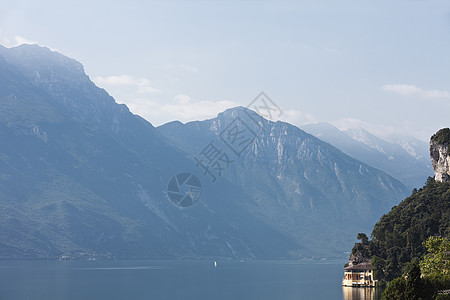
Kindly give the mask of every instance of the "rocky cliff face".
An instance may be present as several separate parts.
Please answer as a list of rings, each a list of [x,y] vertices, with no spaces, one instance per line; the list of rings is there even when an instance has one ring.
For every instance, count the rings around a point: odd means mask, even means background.
[[[205,146],[214,141],[214,145],[220,145],[233,161],[227,170],[223,171],[223,178],[239,186],[243,186],[249,196],[246,202],[242,202],[242,207],[247,207],[273,228],[277,228],[300,244],[314,249],[314,255],[320,256],[323,251],[332,251],[337,254],[345,251],[345,245],[353,243],[355,235],[360,232],[368,231],[377,220],[408,193],[407,188],[398,181],[384,173],[350,157],[328,144],[287,123],[281,122],[272,122],[243,107],[236,107],[221,113],[214,119],[183,124],[174,122],[158,127],[159,131],[192,156],[202,152]],[[236,123],[243,128],[234,132],[243,132],[245,127],[256,135],[252,143],[239,154],[235,154],[235,148],[229,147],[224,132],[232,131]],[[300,258],[306,250],[302,249],[296,255]]]
[[[434,170],[435,176],[435,181],[445,182],[450,181],[450,153],[449,149],[450,139],[450,128],[445,128],[440,130],[436,134],[431,137],[430,144],[430,153],[432,164]]]

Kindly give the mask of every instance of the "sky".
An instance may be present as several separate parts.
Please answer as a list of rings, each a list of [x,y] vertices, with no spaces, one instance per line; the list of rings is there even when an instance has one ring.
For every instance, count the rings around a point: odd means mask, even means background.
[[[201,1],[197,0],[161,1],[39,1],[3,0],[0,16],[0,44],[11,47],[24,43],[37,43],[80,61],[84,66],[86,72],[97,85],[105,89],[120,103],[125,103],[133,113],[140,115],[156,126],[176,119],[183,122],[212,118],[225,109],[239,105],[246,106],[263,90],[284,112],[279,118],[298,126],[310,123],[329,122],[341,129],[361,127],[381,137],[388,138],[395,134],[414,136],[426,142],[439,128],[450,127],[450,0],[385,0],[248,1]]]

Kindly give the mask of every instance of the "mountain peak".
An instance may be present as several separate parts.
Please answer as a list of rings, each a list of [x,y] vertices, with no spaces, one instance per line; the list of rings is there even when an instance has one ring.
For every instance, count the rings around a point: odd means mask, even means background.
[[[43,105],[54,107],[60,115],[64,115],[71,119],[98,125],[118,132],[121,116],[127,119],[128,109],[123,106],[116,105],[115,100],[104,90],[97,87],[85,73],[82,64],[74,59],[68,57],[48,48],[37,45],[30,45],[24,44],[16,47],[0,49],[0,54],[5,59],[0,61],[4,75],[10,82],[5,88],[4,93],[9,89],[9,94],[24,95],[30,100],[36,98],[38,93]],[[29,90],[25,91],[22,86],[26,81]],[[17,100],[14,105],[19,106]],[[16,86],[21,88],[16,90]]]
[[[49,48],[33,44],[34,45],[26,44],[22,44],[22,45],[10,48],[3,47],[0,50],[8,63],[18,66],[26,76],[36,76],[36,74],[44,75],[51,72],[51,76],[64,74],[66,76],[69,74],[78,78],[85,78],[88,76],[84,73],[84,69],[82,64],[76,60],[63,55],[58,52],[50,50]]]
[[[255,117],[262,118],[261,116],[254,111],[246,107],[241,106],[237,106],[228,109],[218,114],[217,118],[226,117],[235,117],[240,116],[244,114],[246,114],[252,117]]]
[[[354,128],[350,128],[344,131],[348,134],[355,139],[360,141],[369,138],[374,138],[378,139],[378,138],[363,128],[361,127],[358,127]]]

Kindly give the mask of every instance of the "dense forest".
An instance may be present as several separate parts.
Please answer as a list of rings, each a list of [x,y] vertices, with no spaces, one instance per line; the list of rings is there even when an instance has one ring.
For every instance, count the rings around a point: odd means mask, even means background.
[[[448,293],[450,285],[450,240],[446,238],[435,236],[428,238],[425,244],[427,249],[427,253],[420,263],[412,263],[411,267],[407,273],[389,282],[388,287],[383,291],[382,300],[450,300],[450,294]]]
[[[394,207],[376,223],[372,232],[372,240],[368,241],[363,235],[359,235],[360,243],[356,243],[352,251],[353,256],[371,260],[378,280],[389,281],[407,272],[413,264],[418,262],[426,253],[426,248],[424,244],[428,237],[435,236],[450,237],[450,182],[442,183],[429,178],[425,186],[418,190],[414,189],[411,196],[402,201],[399,205]]]

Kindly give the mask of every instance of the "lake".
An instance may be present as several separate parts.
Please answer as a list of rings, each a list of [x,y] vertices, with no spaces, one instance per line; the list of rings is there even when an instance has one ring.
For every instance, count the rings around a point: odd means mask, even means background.
[[[253,300],[277,299],[275,300],[302,299],[327,300],[334,299],[357,300],[367,299],[374,300],[380,299],[380,290],[373,288],[342,288],[341,283],[344,262],[301,262],[279,261],[217,261],[217,267],[210,261],[0,261],[0,300],[87,300],[91,299],[102,300],[166,299],[207,300],[214,299]]]

